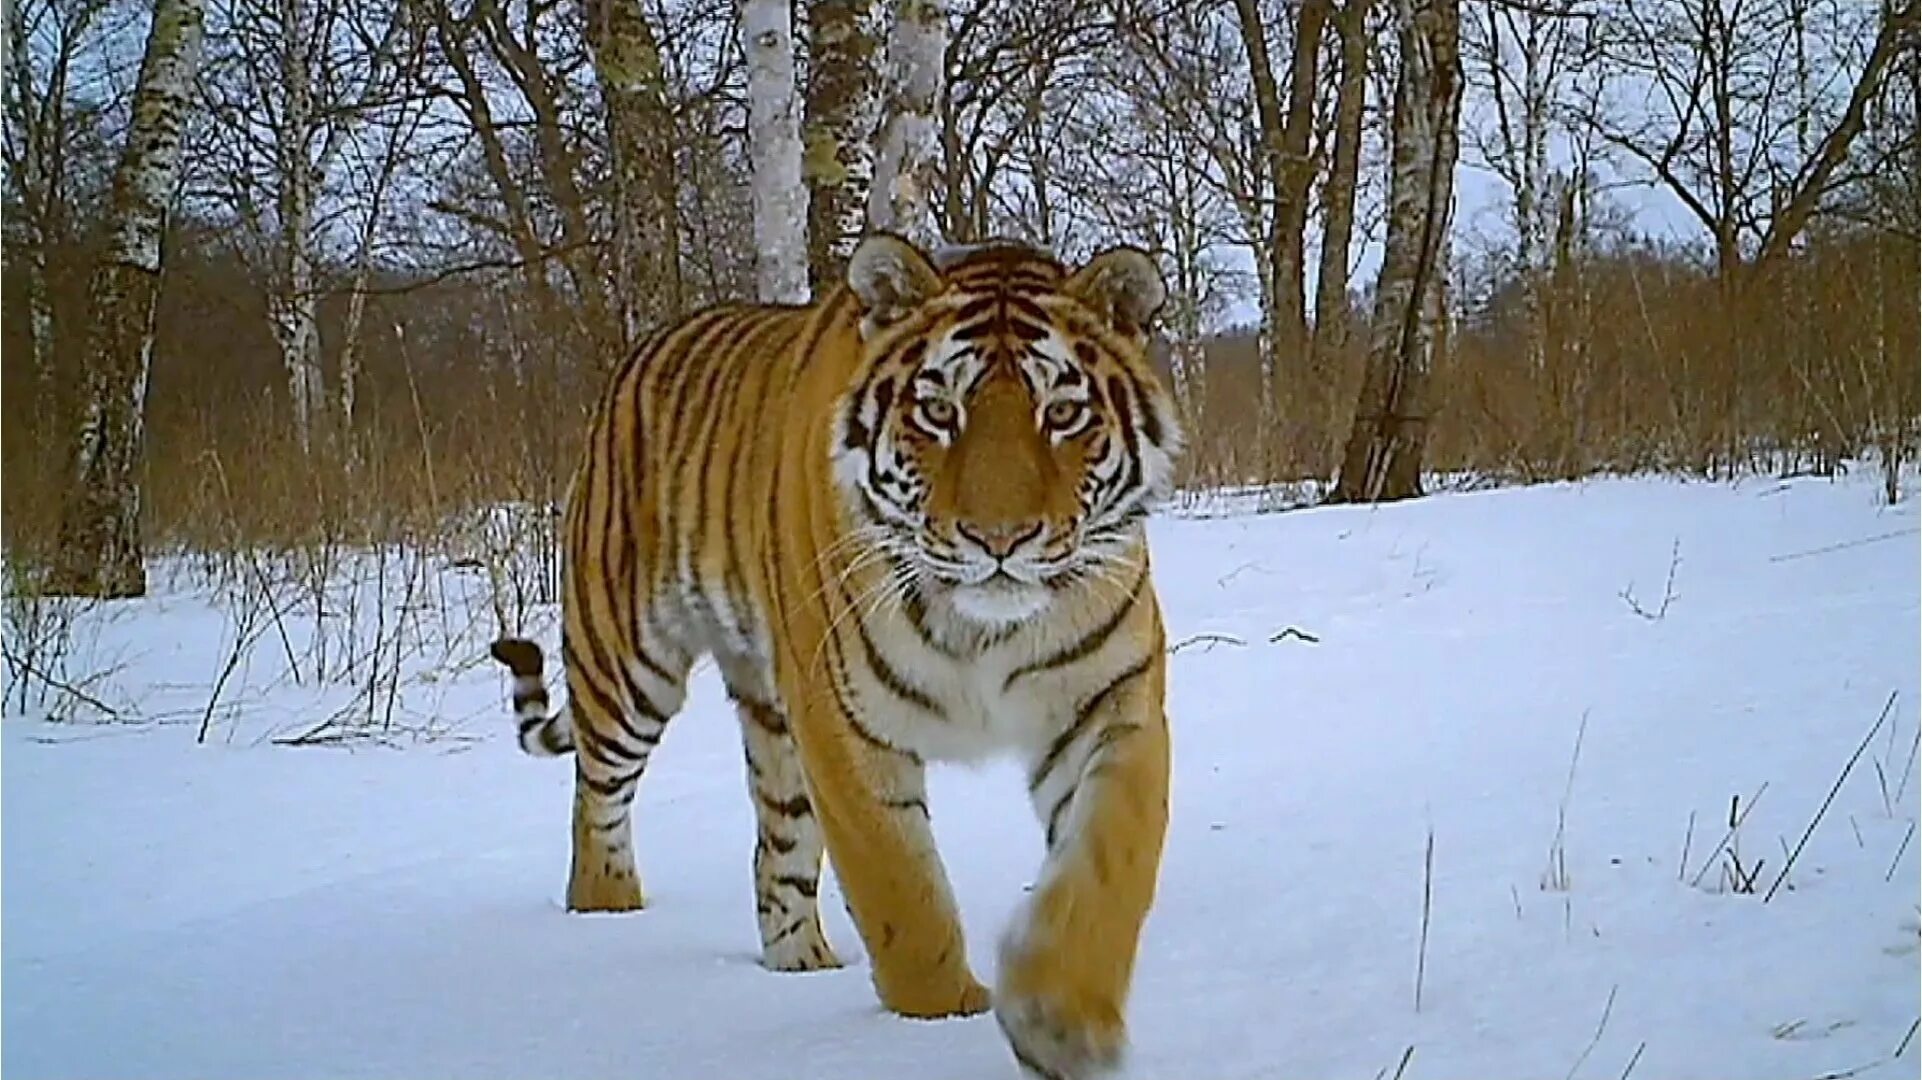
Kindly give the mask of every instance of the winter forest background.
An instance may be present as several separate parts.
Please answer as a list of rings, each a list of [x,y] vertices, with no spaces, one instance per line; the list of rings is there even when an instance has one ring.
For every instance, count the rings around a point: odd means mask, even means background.
[[[472,528],[477,507],[558,502],[602,377],[647,330],[718,299],[797,299],[831,281],[863,228],[886,223],[932,243],[1018,236],[1075,260],[1116,241],[1153,249],[1172,287],[1158,350],[1194,435],[1186,486],[1269,484],[1279,499],[1373,499],[1416,493],[1425,472],[1519,481],[1625,471],[1831,470],[1866,458],[1895,477],[1917,438],[1918,59],[1915,0],[829,0],[397,0],[15,0],[5,36],[4,539],[15,578],[79,593],[137,593],[142,552],[336,548],[405,538],[552,550],[546,520]]]

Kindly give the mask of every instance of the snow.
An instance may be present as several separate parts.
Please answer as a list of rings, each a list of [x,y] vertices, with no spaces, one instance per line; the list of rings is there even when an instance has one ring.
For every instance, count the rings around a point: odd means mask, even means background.
[[[1442,495],[1395,506],[1162,517],[1150,529],[1170,632],[1176,757],[1171,838],[1131,1004],[1134,1077],[1373,1077],[1481,1077],[1678,1078],[1914,1075],[1917,1047],[1890,1059],[1917,1018],[1918,843],[1896,855],[1917,817],[1918,504],[1881,507],[1865,478],[1704,484],[1638,479]],[[304,656],[314,619],[290,611],[235,670],[204,745],[195,745],[200,709],[235,637],[219,601],[184,575],[149,600],[83,612],[67,671],[112,666],[87,692],[143,723],[49,722],[18,706],[0,728],[4,1024],[0,1066],[9,1077],[824,1076],[1013,1077],[1015,1070],[992,1019],[916,1023],[880,1012],[837,893],[823,894],[829,932],[849,970],[781,976],[758,969],[749,864],[753,827],[732,716],[710,667],[643,782],[636,832],[650,909],[632,916],[571,916],[562,911],[571,769],[522,757],[514,743],[502,675],[464,655],[494,632],[477,573],[438,565],[415,599],[438,612],[407,649],[387,740],[297,749],[272,743],[359,703],[345,679],[287,678],[285,655]],[[998,767],[936,771],[931,805],[980,975],[1041,851],[1016,772]],[[1720,858],[1696,888],[1677,877],[1686,832],[1692,878],[1725,832],[1730,800],[1766,785],[1738,837],[1743,867],[1761,863],[1756,896],[1728,891]],[[1761,897],[1891,694],[1895,703],[1772,901]],[[1421,1008],[1414,1001],[1429,836],[1434,852]],[[1564,889],[1546,875],[1562,806]]]

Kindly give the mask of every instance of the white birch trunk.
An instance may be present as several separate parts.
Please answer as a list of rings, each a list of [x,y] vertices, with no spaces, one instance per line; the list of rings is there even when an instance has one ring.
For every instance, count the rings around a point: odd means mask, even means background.
[[[803,179],[790,0],[742,0],[743,35],[748,66],[749,131],[758,298],[765,303],[805,304],[809,297],[806,231],[807,191]]]
[[[1458,0],[1396,0],[1396,12],[1401,58],[1394,105],[1387,233],[1373,315],[1368,368],[1333,499],[1342,502],[1370,502],[1420,495],[1420,467],[1429,422],[1427,384],[1438,350],[1445,346],[1446,280],[1461,97]]]
[[[808,68],[804,140],[804,171],[810,191],[809,222],[809,262],[815,287],[820,290],[841,277],[847,261],[866,228],[868,202],[873,180],[876,130],[880,109],[879,89],[880,6],[870,0],[808,0]]]
[[[942,244],[944,235],[936,213],[936,196],[941,180],[941,152],[937,114],[944,85],[948,14],[947,0],[896,0],[885,49],[882,119],[876,142],[874,177],[868,204],[869,227],[897,233],[929,250]]]
[[[76,439],[76,480],[63,513],[61,549],[50,592],[115,597],[143,596],[146,583],[140,539],[138,469],[144,435],[144,415],[167,205],[177,184],[182,141],[200,53],[204,8],[202,0],[157,0],[135,95],[126,146],[114,177],[111,225],[90,286],[91,313],[85,364],[86,400]]]
[[[307,0],[278,0],[277,21],[282,37],[280,56],[281,108],[274,134],[276,196],[278,227],[275,275],[267,303],[270,326],[279,349],[288,384],[295,437],[303,453],[311,452],[316,408],[322,396],[317,311],[311,243],[317,173],[309,157],[315,134],[315,110],[308,50],[316,14]]]

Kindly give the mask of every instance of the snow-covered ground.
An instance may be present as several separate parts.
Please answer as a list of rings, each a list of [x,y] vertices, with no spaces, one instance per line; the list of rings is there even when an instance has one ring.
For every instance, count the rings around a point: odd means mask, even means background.
[[[1867,478],[1711,485],[1633,479],[1441,496],[1399,506],[1158,520],[1152,527],[1159,588],[1171,626],[1176,764],[1173,831],[1132,999],[1135,1077],[1669,1078],[1915,1075],[1918,992],[1918,812],[1918,504],[1881,508]],[[880,1013],[837,896],[823,904],[850,970],[795,977],[757,968],[749,857],[753,831],[734,723],[710,668],[643,783],[636,828],[650,910],[626,917],[571,917],[561,910],[571,769],[518,754],[494,670],[475,662],[496,618],[471,570],[433,567],[414,590],[346,606],[412,615],[385,623],[403,677],[369,693],[336,641],[330,677],[309,658],[312,613],[258,623],[196,745],[207,693],[232,653],[234,606],[179,584],[142,603],[83,613],[64,672],[110,668],[84,692],[137,723],[102,723],[91,706],[56,725],[14,704],[3,746],[4,1074],[67,1077],[1008,1077],[1014,1068],[992,1019],[919,1023]],[[1041,848],[1014,772],[937,772],[933,815],[981,973]],[[385,741],[295,748],[273,744],[340,713],[389,729]],[[1893,693],[1895,700],[1772,900],[1767,891]],[[1732,845],[1754,894],[1731,890],[1726,824],[1736,796],[1746,819]]]

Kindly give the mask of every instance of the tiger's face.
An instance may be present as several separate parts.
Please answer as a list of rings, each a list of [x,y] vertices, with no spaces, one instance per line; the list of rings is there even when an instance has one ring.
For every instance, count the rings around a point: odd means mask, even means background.
[[[939,267],[906,241],[882,234],[865,240],[850,260],[849,285],[864,309],[861,331],[867,361],[835,417],[834,465],[862,550],[886,559],[897,587],[945,599],[956,615],[980,624],[999,627],[1036,617],[1075,584],[1119,574],[1152,506],[1168,493],[1181,438],[1174,405],[1146,359],[1146,327],[1165,299],[1165,287],[1149,255],[1131,248],[1110,249],[1073,273],[1030,249],[1005,245],[980,249]]]

